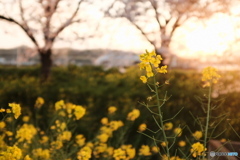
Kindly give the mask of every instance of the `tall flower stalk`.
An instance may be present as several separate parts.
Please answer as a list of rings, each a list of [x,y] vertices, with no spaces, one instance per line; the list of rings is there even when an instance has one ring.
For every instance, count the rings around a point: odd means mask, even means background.
[[[211,109],[212,111],[211,104],[211,97],[213,84],[217,83],[219,79],[221,76],[217,73],[217,69],[212,67],[207,67],[202,71],[203,77],[202,75],[202,80],[205,84],[204,83],[203,87],[209,87],[208,90],[208,94],[207,101],[208,99],[207,108],[207,112],[205,129],[204,138],[204,147],[207,147],[208,135],[209,125],[211,114]],[[202,158],[203,160],[206,154],[206,151],[205,150],[202,156]]]
[[[159,86],[159,82],[157,82],[156,77],[156,75],[160,73],[164,74],[167,73],[167,65],[159,67],[161,63],[162,59],[163,58],[159,55],[155,55],[157,54],[153,51],[151,52],[145,51],[147,52],[141,55],[140,56],[141,63],[139,65],[140,69],[145,71],[143,75],[139,78],[141,79],[143,83],[147,83],[148,86],[151,91],[156,95],[152,96],[154,97],[157,99],[157,103],[158,113],[154,113],[153,110],[152,112],[148,106],[149,105],[144,104],[148,109],[150,112],[156,115],[158,115],[159,119],[158,122],[154,116],[153,117],[158,126],[160,131],[162,131],[163,139],[164,140],[160,140],[161,142],[166,144],[165,147],[166,154],[164,157],[168,157],[166,158],[169,160],[170,158],[170,153],[169,151],[171,147],[171,145],[169,145],[168,140],[171,137],[168,137],[165,131],[165,127],[164,122],[167,121],[163,119],[163,114],[161,108],[165,102],[166,101],[166,97],[165,96],[163,100],[160,99],[158,91]],[[153,137],[148,136],[150,135],[145,135],[147,136],[154,140],[155,144],[156,143],[156,139]],[[145,133],[140,132],[143,134]],[[152,81],[153,83],[153,84],[151,83]],[[151,98],[148,99],[152,99],[152,97]],[[162,157],[163,157],[162,155],[160,154]],[[161,102],[162,100],[162,104]]]

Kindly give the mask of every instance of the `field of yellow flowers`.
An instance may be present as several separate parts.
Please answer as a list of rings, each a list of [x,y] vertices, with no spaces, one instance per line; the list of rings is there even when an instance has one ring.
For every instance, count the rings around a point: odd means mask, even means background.
[[[109,106],[105,109],[99,110],[91,115],[88,111],[91,107],[71,103],[69,100],[59,100],[46,108],[46,99],[38,96],[30,110],[20,106],[20,103],[9,103],[7,107],[0,107],[0,112],[2,119],[0,119],[0,160],[106,160],[177,160],[198,159],[205,160],[208,156],[207,144],[210,139],[218,139],[226,143],[230,142],[229,137],[221,138],[228,130],[223,130],[222,122],[226,121],[229,115],[214,111],[221,108],[219,104],[223,103],[222,99],[218,99],[213,96],[217,89],[218,83],[222,77],[218,71],[212,67],[205,68],[202,72],[202,97],[197,97],[199,105],[199,110],[203,110],[202,114],[197,115],[198,112],[191,112],[185,117],[191,117],[197,127],[192,128],[192,123],[177,120],[185,108],[169,109],[168,103],[174,103],[174,98],[164,90],[164,86],[170,86],[173,81],[163,78],[164,74],[168,74],[167,66],[161,66],[162,58],[154,52],[146,52],[140,56],[141,63],[139,65],[142,74],[137,78],[141,83],[142,86],[146,86],[149,91],[144,99],[139,99],[136,103],[146,109],[144,110],[134,106],[128,107]],[[227,123],[237,138],[239,136],[234,128],[237,122],[233,123]],[[87,123],[89,117],[94,116],[98,117],[101,116],[95,123]],[[109,74],[108,81],[114,82],[116,76]],[[86,130],[93,127],[98,129],[87,132]],[[128,100],[124,100],[123,103],[128,103]],[[91,82],[94,84],[94,78]]]

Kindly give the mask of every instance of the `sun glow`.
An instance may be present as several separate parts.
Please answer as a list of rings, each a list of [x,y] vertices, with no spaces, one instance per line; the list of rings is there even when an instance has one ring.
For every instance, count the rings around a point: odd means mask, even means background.
[[[236,49],[235,37],[240,35],[240,31],[236,32],[235,24],[236,18],[222,14],[217,14],[209,20],[205,21],[195,20],[189,21],[184,25],[178,28],[176,34],[173,38],[171,46],[171,52],[181,57],[196,57],[214,55],[222,55],[222,53],[232,47]],[[154,47],[144,39],[140,32],[130,25],[129,22],[121,20],[112,20],[106,19],[101,21],[101,27],[98,28],[98,30],[102,36],[93,38],[87,39],[83,42],[74,41],[69,42],[63,41],[62,42],[56,41],[55,46],[56,48],[61,47],[71,47],[77,49],[92,49],[96,48],[107,49],[114,49],[125,50],[139,53],[143,50],[147,49],[151,50]],[[25,45],[33,47],[32,43],[26,35],[15,25],[0,21],[0,48],[11,48],[23,45]],[[72,35],[72,29],[74,28],[74,32],[79,32],[79,36],[83,33],[90,33],[95,28],[92,28],[87,25],[81,27],[77,26],[70,29],[63,32],[66,36]],[[155,29],[155,25],[148,25],[150,31]],[[101,19],[101,17],[95,17],[95,19]],[[111,25],[109,28],[109,23]]]

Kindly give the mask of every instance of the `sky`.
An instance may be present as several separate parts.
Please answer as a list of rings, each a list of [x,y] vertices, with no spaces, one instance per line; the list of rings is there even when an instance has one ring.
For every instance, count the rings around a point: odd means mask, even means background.
[[[230,45],[234,50],[238,50],[237,45],[232,45],[235,40],[235,36],[238,34],[234,27],[234,18],[223,14],[218,14],[208,21],[203,22],[191,21],[185,24],[183,27],[179,28],[174,37],[171,49],[175,54],[181,57],[193,57],[215,55],[221,55],[223,51],[228,50]],[[82,41],[75,40],[73,41],[57,41],[54,47],[58,48],[61,47],[66,47],[78,49],[94,49],[98,48],[105,49],[116,49],[139,53],[143,52],[145,49],[152,50],[153,48],[141,35],[141,34],[122,19],[115,20],[103,19],[101,14],[96,14],[97,10],[89,12],[86,8],[86,16],[93,18],[92,24],[79,26],[75,25],[71,29],[65,30],[62,34],[62,36],[67,35],[71,35],[73,31],[80,35],[83,33],[94,33],[94,23],[98,23],[101,19],[100,27],[98,29],[101,34],[93,38]],[[22,30],[17,25],[6,23],[6,21],[0,21],[0,48],[11,48],[24,45],[27,46],[33,46],[31,42]]]

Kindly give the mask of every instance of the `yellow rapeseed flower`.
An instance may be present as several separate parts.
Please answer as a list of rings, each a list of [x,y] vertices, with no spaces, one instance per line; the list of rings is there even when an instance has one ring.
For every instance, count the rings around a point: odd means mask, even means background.
[[[171,130],[173,128],[173,124],[170,122],[166,123],[164,125],[164,130]]]
[[[156,71],[160,73],[164,73],[163,74],[167,73],[167,66],[165,65],[160,68],[157,68]]]
[[[0,149],[6,148],[7,146],[4,140],[5,139],[5,135],[3,134],[1,135],[0,136]],[[0,153],[1,155],[1,150]]]
[[[150,64],[147,64],[145,68],[146,68],[146,72],[152,72],[152,68]]]
[[[86,109],[79,105],[77,105],[74,110],[74,114],[76,118],[76,120],[78,120],[84,116],[86,112]]]
[[[29,122],[30,118],[29,116],[23,116],[22,120],[24,121],[22,122]]]
[[[160,55],[156,55],[155,51],[150,52],[146,51],[146,52],[140,55],[140,61],[141,61],[139,65],[141,71],[145,69],[146,73],[146,75],[140,77],[140,78],[144,84],[145,83],[147,82],[147,77],[149,78],[154,76],[154,73],[158,72],[159,73],[167,73],[167,67],[166,65],[159,68],[160,63],[161,65],[162,57]]]
[[[43,98],[42,97],[38,97],[35,103],[35,108],[41,108],[44,103],[45,103]]]
[[[141,133],[142,132],[146,130],[147,126],[144,122],[143,124],[140,125],[138,129]]]
[[[24,142],[26,139],[27,143],[31,143],[32,138],[36,135],[37,131],[37,129],[31,124],[22,124],[24,125],[20,127],[18,131],[17,129],[16,138],[17,140],[18,138],[18,142]]]
[[[103,125],[107,125],[108,123],[108,118],[107,117],[103,117],[101,120],[101,122]]]
[[[201,156],[206,149],[204,146],[202,146],[204,145],[199,142],[195,143],[192,145],[192,146],[191,150],[190,150],[192,154],[193,157]]]
[[[182,159],[177,156],[172,156],[171,158],[170,156],[170,160],[185,160],[183,159]]]
[[[135,147],[134,149],[132,146],[133,145],[123,145],[122,144],[121,149],[125,151],[126,159],[126,160],[131,159],[133,159],[135,157],[136,153]]]
[[[56,140],[58,141],[53,141],[51,144],[52,149],[57,150],[63,147],[63,145],[62,141]]]
[[[146,69],[145,68],[149,65],[144,62],[140,62],[142,63],[139,63],[139,66],[140,70]]]
[[[105,133],[103,133],[99,135],[98,134],[97,139],[102,143],[106,143],[108,141],[109,135]]]
[[[39,148],[35,149],[32,151],[33,155],[34,158],[39,159],[49,159],[50,157],[50,151],[47,149],[46,149]]]
[[[167,154],[166,156],[165,154],[161,156],[162,160],[169,160],[167,156]]]
[[[6,131],[5,134],[10,137],[11,136],[13,136],[13,132],[9,131]]]
[[[108,109],[108,113],[110,114],[114,114],[112,113],[116,112],[117,108],[114,106],[110,106]]]
[[[91,142],[87,142],[86,145],[87,146],[91,148],[95,147],[93,146],[95,145]]]
[[[61,109],[65,108],[65,104],[63,100],[61,100],[55,103],[55,109],[56,111]]]
[[[86,146],[82,148],[81,148],[79,152],[77,154],[77,159],[80,160],[89,160],[91,157],[92,151],[90,147]]]
[[[31,160],[33,159],[28,156],[30,155],[26,155],[24,158],[24,160]]]
[[[160,148],[156,146],[153,146],[151,149],[152,152],[154,153],[158,153],[160,150]]]
[[[227,141],[225,138],[223,138],[219,141],[223,143]]]
[[[48,142],[49,138],[47,136],[43,136],[40,141],[41,144],[43,144],[47,142]]]
[[[213,83],[217,83],[219,79],[221,76],[217,73],[217,69],[213,67],[207,67],[203,69],[202,74],[202,81],[206,82],[205,83],[203,87],[205,87],[209,86]]]
[[[6,110],[2,108],[0,108],[0,113],[7,111]]]
[[[193,133],[193,137],[197,140],[199,140],[203,135],[201,131],[195,131],[195,133]]]
[[[64,131],[65,130],[67,125],[65,124],[67,123],[63,122],[56,125],[60,128],[60,131]]]
[[[141,75],[140,80],[142,80],[143,83],[146,83],[147,81],[147,77],[146,76],[142,76]]]
[[[3,121],[1,121],[0,124],[0,130],[4,129],[6,125],[7,124]]]
[[[57,113],[59,114],[57,115],[64,117],[66,117],[66,112],[65,111],[61,111]],[[68,115],[69,119],[70,117],[69,116],[71,115]]]
[[[7,151],[0,151],[0,160],[20,160],[22,157],[22,153],[21,149],[20,149],[16,146],[8,146],[6,150]]]
[[[112,130],[111,126],[103,126],[100,128],[100,130],[102,133],[106,133],[107,135],[109,135],[110,138],[112,136],[112,132],[114,131]],[[110,124],[107,124],[110,125]],[[117,125],[119,125],[117,124]],[[112,125],[113,125],[113,124]],[[118,127],[118,126],[117,127]]]
[[[12,113],[11,109],[6,109],[6,113]]]
[[[109,124],[110,129],[113,131],[114,131],[123,126],[124,125],[122,121],[111,121]]]
[[[66,109],[67,113],[71,115],[73,110],[75,109],[76,105],[75,105],[71,103],[66,103]]]
[[[114,148],[112,147],[108,147],[106,151],[107,155],[108,156],[112,156],[114,151]]]
[[[174,132],[179,138],[182,134],[182,129],[178,127],[174,129]]]
[[[139,155],[148,156],[152,155],[151,154],[149,146],[145,145],[142,145],[140,149],[139,150]]]
[[[10,106],[13,114],[14,114],[14,118],[17,119],[21,114],[21,108],[19,104],[13,103],[9,103],[9,108]]]
[[[161,145],[162,147],[166,147],[168,142],[162,142]]]
[[[131,121],[133,121],[139,117],[140,115],[140,111],[137,109],[133,109],[133,111],[129,112],[127,116],[127,119]]]
[[[85,143],[86,137],[85,139],[84,135],[80,134],[75,137],[76,142],[79,146],[83,146]]]
[[[53,125],[49,128],[53,130],[57,128],[55,127],[57,126]]]
[[[99,158],[99,155],[103,153],[107,150],[107,144],[105,143],[97,143],[95,146],[94,150],[93,151],[93,155],[97,158]]]
[[[116,160],[125,160],[126,158],[126,154],[125,150],[124,150],[120,148],[116,149],[115,149],[113,153],[113,158]]]
[[[181,148],[182,147],[186,146],[186,142],[182,140],[181,141],[180,140],[178,144]]]
[[[147,77],[149,78],[154,76],[154,73],[150,71],[151,72],[147,72]]]
[[[71,139],[72,135],[73,134],[69,131],[64,131],[63,133],[62,131],[62,135],[61,133],[57,138],[57,140],[62,141],[69,141]]]

